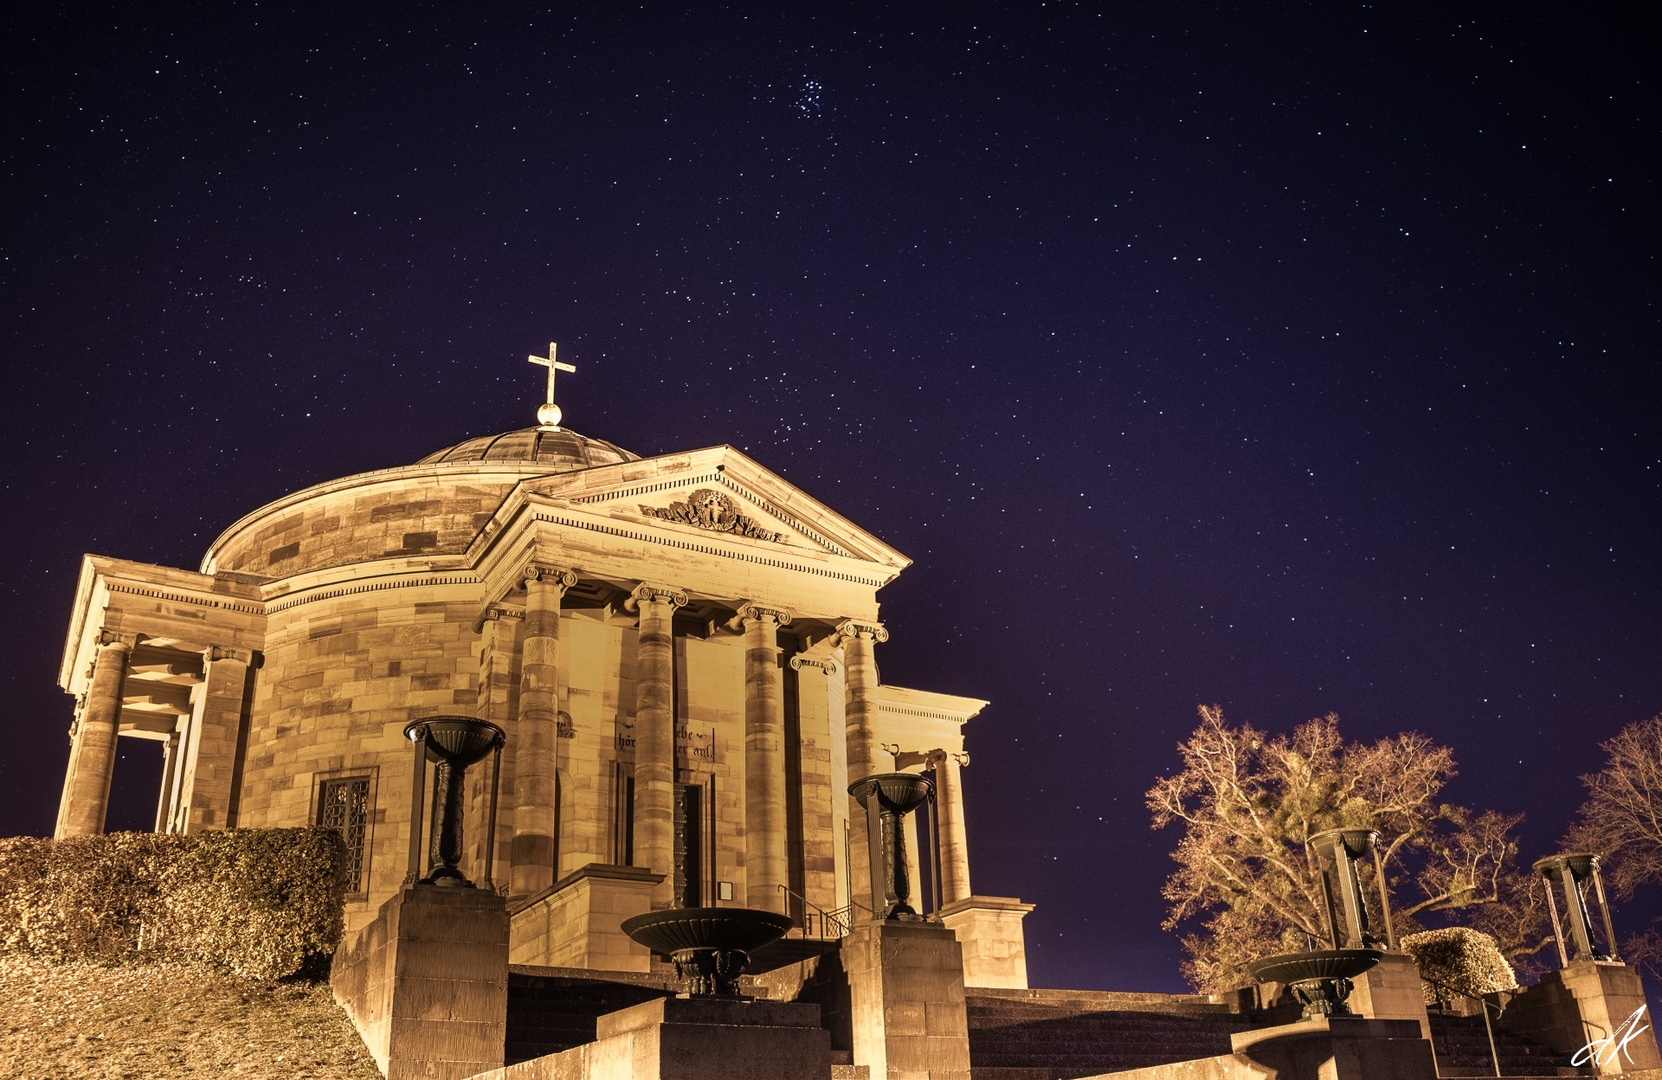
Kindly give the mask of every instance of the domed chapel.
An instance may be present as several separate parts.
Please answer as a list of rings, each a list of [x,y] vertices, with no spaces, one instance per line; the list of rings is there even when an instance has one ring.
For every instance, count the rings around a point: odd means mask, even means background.
[[[563,427],[554,396],[553,346],[538,425],[460,442],[411,463],[316,484],[250,512],[215,540],[196,572],[93,554],[83,559],[58,682],[76,701],[57,836],[102,833],[119,737],[165,744],[155,829],[168,832],[321,824],[341,830],[349,856],[348,932],[364,926],[407,881],[415,789],[405,726],[426,716],[462,714],[490,721],[505,731],[494,837],[488,837],[491,768],[469,769],[463,870],[508,897],[512,962],[613,971],[648,971],[651,956],[619,931],[621,920],[656,908],[728,904],[790,913],[803,935],[837,935],[870,895],[863,809],[846,794],[851,781],[882,771],[927,771],[936,783],[932,812],[913,815],[905,840],[915,907],[929,906],[959,937],[968,986],[1026,987],[1021,901],[972,893],[960,770],[968,763],[963,730],[987,702],[881,683],[878,592],[910,564],[901,553],[729,445],[646,457]],[[495,881],[481,880],[489,839]]]

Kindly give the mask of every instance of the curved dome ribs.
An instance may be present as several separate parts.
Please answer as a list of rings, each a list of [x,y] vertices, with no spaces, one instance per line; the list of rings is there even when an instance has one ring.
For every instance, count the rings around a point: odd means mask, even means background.
[[[567,429],[552,431],[533,427],[492,435],[473,438],[435,452],[421,459],[417,464],[432,464],[475,461],[490,462],[531,462],[552,467],[556,471],[570,471],[640,459],[636,455],[604,440],[584,436]]]

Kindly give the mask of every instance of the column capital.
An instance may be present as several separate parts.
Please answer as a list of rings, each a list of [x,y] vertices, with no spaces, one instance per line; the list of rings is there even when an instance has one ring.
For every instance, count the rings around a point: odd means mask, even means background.
[[[965,752],[950,753],[941,748],[936,748],[927,752],[925,756],[926,766],[931,768],[944,764],[948,758],[952,759],[961,767],[967,767],[969,763],[969,754]]]
[[[253,656],[251,651],[211,645],[202,650],[202,656],[205,663],[223,660],[236,660],[246,665],[252,664]]]
[[[673,587],[642,582],[632,591],[625,608],[632,611],[638,610],[641,603],[668,603],[674,608],[684,607],[689,602],[686,593]]]
[[[105,630],[100,630],[97,644],[101,647],[120,647],[130,652],[139,643],[140,635],[134,634],[120,634]]]
[[[828,675],[834,675],[838,669],[836,662],[828,657],[813,657],[802,654],[790,656],[789,665],[794,670],[800,670],[805,667],[812,667],[822,670]]]
[[[737,609],[736,617],[740,622],[747,623],[754,620],[765,619],[770,619],[778,626],[785,626],[790,624],[792,620],[791,613],[783,609],[752,602],[746,602]]]
[[[532,563],[526,566],[519,576],[526,585],[536,580],[552,585],[562,593],[576,584],[577,576],[571,569]]]
[[[878,643],[886,642],[889,638],[888,631],[880,622],[849,619],[839,624],[835,629],[839,642],[858,637],[867,637]]]

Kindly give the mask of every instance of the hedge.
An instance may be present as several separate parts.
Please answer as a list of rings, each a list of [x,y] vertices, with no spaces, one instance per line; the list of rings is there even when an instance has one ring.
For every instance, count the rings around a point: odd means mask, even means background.
[[[1405,936],[1401,941],[1402,948],[1415,959],[1422,978],[1422,990],[1427,1004],[1441,1004],[1450,993],[1478,998],[1491,993],[1515,990],[1518,986],[1515,974],[1491,936],[1465,927],[1448,927]]]
[[[328,828],[211,831],[190,836],[130,833],[53,840],[28,837],[0,838],[0,949],[56,959],[120,963],[140,958],[207,962],[253,978],[272,979],[298,972],[311,958],[331,955],[342,934],[345,852],[339,833]]]

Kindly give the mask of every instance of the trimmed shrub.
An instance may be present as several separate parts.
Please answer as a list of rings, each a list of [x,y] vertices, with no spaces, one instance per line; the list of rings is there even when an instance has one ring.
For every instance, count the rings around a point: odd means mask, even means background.
[[[298,971],[309,958],[331,954],[342,933],[345,851],[338,833],[327,828],[212,831],[192,836],[128,833],[50,840],[17,837],[0,840],[0,948],[47,957],[117,963],[141,957],[208,962],[250,977],[272,979]]]
[[[1442,1004],[1454,996],[1480,997],[1492,993],[1515,990],[1518,986],[1515,974],[1491,936],[1465,927],[1449,927],[1408,935],[1401,939],[1401,946],[1416,962],[1422,978],[1422,991],[1427,1004]]]

